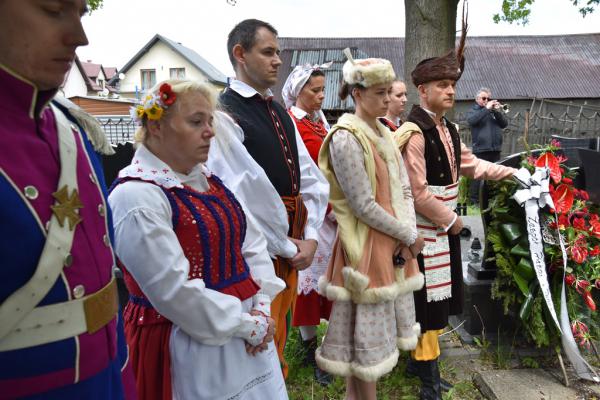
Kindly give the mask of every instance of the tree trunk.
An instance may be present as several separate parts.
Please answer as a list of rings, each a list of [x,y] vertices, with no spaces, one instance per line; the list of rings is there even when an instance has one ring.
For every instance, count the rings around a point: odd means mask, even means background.
[[[440,56],[449,50],[455,48],[457,7],[459,0],[405,0],[406,29],[405,34],[405,54],[404,75],[408,90],[408,110],[415,104],[419,104],[418,93],[411,80],[410,73],[419,62],[426,58]]]

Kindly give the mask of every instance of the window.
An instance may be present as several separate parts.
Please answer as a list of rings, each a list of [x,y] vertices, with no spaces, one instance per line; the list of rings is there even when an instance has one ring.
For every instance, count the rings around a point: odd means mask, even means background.
[[[185,79],[185,68],[170,68],[170,79]]]
[[[98,79],[98,84],[102,89],[103,91],[105,88],[105,81],[102,79]]]
[[[143,70],[140,70],[141,76],[141,87],[143,91],[145,91],[151,89],[156,83],[156,71],[153,69],[147,69]]]

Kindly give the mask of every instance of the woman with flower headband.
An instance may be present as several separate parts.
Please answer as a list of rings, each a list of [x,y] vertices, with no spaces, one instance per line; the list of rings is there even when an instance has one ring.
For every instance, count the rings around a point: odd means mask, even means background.
[[[415,258],[423,246],[423,239],[418,236],[410,186],[402,160],[389,131],[376,117],[386,113],[389,100],[389,90],[395,74],[389,61],[384,59],[354,60],[346,48],[348,60],[343,67],[343,83],[340,96],[344,100],[350,93],[356,107],[355,114],[344,114],[326,137],[319,155],[319,164],[330,184],[330,199],[338,224],[338,234],[328,268],[320,283],[321,292],[334,301],[328,329],[322,344],[317,350],[317,362],[321,368],[331,373],[346,377],[346,398],[367,400],[376,399],[376,381],[394,368],[398,360],[400,350],[415,349],[420,328],[415,321],[415,312],[412,292],[423,285],[423,276],[417,271]]]
[[[132,113],[140,124],[135,140],[140,143],[130,166],[121,170],[109,197],[115,227],[116,253],[123,267],[130,298],[124,312],[126,333],[140,397],[144,399],[275,399],[288,398],[273,343],[274,325],[270,315],[270,301],[285,285],[276,277],[266,249],[266,241],[243,206],[216,176],[212,175],[203,167],[215,131],[230,129],[232,122],[223,113],[215,113],[216,97],[209,85],[197,82],[172,80],[158,85]]]
[[[332,303],[318,292],[318,280],[324,273],[328,264],[337,229],[334,215],[329,208],[319,232],[318,246],[311,267],[298,272],[298,296],[295,303],[291,325],[299,327],[305,354],[305,364],[314,368],[314,375],[317,382],[323,385],[329,385],[333,379],[330,375],[318,368],[315,359],[315,353],[317,346],[317,327],[322,319],[329,319]],[[329,127],[321,108],[322,103],[325,97],[325,74],[322,70],[330,67],[331,63],[320,65],[300,65],[295,67],[283,85],[282,96],[286,107],[312,159],[318,164],[318,154]]]

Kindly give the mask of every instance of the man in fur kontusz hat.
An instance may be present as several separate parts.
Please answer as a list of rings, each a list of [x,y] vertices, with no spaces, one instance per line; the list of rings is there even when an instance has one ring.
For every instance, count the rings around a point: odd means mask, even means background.
[[[407,372],[420,378],[422,382],[421,399],[441,399],[441,391],[450,389],[451,385],[440,378],[437,360],[440,354],[438,336],[448,324],[448,316],[462,313],[463,292],[462,268],[459,233],[463,227],[462,219],[454,211],[458,196],[458,180],[460,175],[478,179],[500,180],[511,177],[516,170],[476,158],[460,139],[456,125],[444,117],[445,113],[453,107],[455,99],[455,86],[463,71],[465,62],[464,55],[466,28],[466,20],[463,13],[463,30],[459,46],[440,57],[429,58],[419,62],[411,74],[411,80],[419,92],[420,104],[413,107],[406,121],[395,134],[395,139],[402,151],[413,194],[419,234],[425,237],[426,244],[418,260],[420,270],[425,274],[425,286],[414,294],[417,320],[421,325],[422,334],[408,364]]]

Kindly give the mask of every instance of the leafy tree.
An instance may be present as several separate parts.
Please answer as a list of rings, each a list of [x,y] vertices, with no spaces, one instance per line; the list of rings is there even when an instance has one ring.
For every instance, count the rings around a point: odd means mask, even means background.
[[[531,6],[535,0],[503,0],[501,8],[501,13],[496,14],[492,17],[495,23],[503,22],[514,23],[525,25],[528,23],[531,12]],[[600,0],[569,0],[574,6],[579,7],[579,11],[583,17],[593,12],[595,7],[600,4]]]
[[[88,0],[87,3],[90,10],[91,11],[98,10],[96,9],[102,8],[103,2],[103,0]]]

